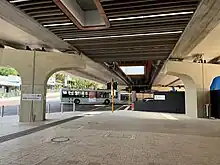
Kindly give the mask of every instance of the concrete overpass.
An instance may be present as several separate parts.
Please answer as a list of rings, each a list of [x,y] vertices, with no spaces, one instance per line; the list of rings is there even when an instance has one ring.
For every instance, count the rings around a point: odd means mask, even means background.
[[[6,50],[2,49],[2,65],[10,65],[18,70],[22,70],[18,66],[11,63],[8,57],[12,57],[13,52],[22,56],[30,57],[29,63],[35,68],[30,75],[34,75],[38,69],[35,64],[42,69],[41,86],[39,90],[35,81],[35,75],[28,82],[32,90],[23,92],[34,93],[39,92],[45,97],[45,93],[43,85],[48,76],[55,71],[62,69],[71,69],[71,73],[101,82],[105,82],[109,81],[113,78],[121,84],[131,86],[134,90],[143,91],[151,88],[152,84],[160,84],[161,78],[165,75],[160,73],[156,80],[155,79],[165,62],[169,66],[167,59],[182,61],[207,35],[218,23],[219,12],[218,11],[219,2],[216,0],[211,0],[170,1],[165,3],[154,1],[124,1],[118,2],[111,0],[90,1],[78,0],[73,2],[65,0],[41,0],[37,1],[21,0],[2,0],[0,3],[0,14],[2,27],[0,35],[2,48],[5,45],[13,47],[17,49],[29,49],[29,51]],[[45,99],[40,102],[32,104],[24,101],[22,112],[30,112],[34,115],[36,120],[44,120]],[[123,73],[119,66],[137,66],[141,65],[145,67],[145,71],[144,75],[138,76],[128,76]],[[21,114],[20,121],[30,121],[30,115]],[[175,69],[175,67],[164,67],[161,73],[170,68]],[[49,52],[33,51],[35,49],[43,49]],[[44,67],[37,63],[43,60]],[[197,117],[194,112],[187,114]],[[16,60],[23,60],[19,56]],[[35,61],[36,56],[39,61]],[[44,66],[52,65],[48,68]],[[174,70],[168,70],[169,73]],[[176,74],[170,74],[171,77]]]
[[[43,46],[47,51],[54,52],[61,52],[64,50],[74,49],[73,51],[68,52],[69,54],[80,55],[72,46],[67,43],[63,41],[55,35],[41,26],[35,21],[12,6],[7,2],[1,1],[1,16],[0,23],[2,28],[0,29],[1,45],[9,46],[13,48],[18,49],[25,50],[27,46],[34,50],[41,49]],[[107,83],[107,82],[111,81],[111,76],[122,85],[125,85],[124,81],[114,74],[113,74],[101,65],[87,57],[81,52],[80,56],[86,64],[84,71],[75,70],[67,71],[75,75],[103,83]]]
[[[218,65],[219,61],[219,54],[220,50],[219,43],[220,38],[218,37],[220,32],[220,15],[219,8],[220,4],[219,1],[214,1],[207,3],[201,3],[197,10],[177,44],[170,56],[170,60],[166,64],[159,74],[154,82],[154,85],[165,86],[180,86],[184,85],[186,93],[186,104],[187,112],[189,116],[200,117],[206,117],[205,104],[210,104],[209,96],[209,92],[211,83],[214,78],[219,75],[220,66]]]

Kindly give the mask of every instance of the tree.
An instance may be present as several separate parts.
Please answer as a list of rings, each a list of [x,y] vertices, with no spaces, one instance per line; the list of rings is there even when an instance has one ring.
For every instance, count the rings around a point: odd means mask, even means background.
[[[78,78],[72,78],[71,84],[70,82],[72,88],[77,89],[97,89],[98,85],[99,84],[92,81],[82,79]]]
[[[65,80],[65,75],[61,73],[57,73],[55,76],[56,82],[64,84]]]
[[[80,78],[72,77],[71,80],[68,80],[68,86],[69,86],[74,89],[96,89],[100,86],[99,83],[97,83],[93,81],[87,80]],[[63,73],[56,73],[55,76],[56,82],[60,83],[64,85],[65,81],[65,74]]]
[[[0,68],[0,75],[2,76],[6,76],[13,75],[18,76],[19,75],[17,71],[13,68]]]

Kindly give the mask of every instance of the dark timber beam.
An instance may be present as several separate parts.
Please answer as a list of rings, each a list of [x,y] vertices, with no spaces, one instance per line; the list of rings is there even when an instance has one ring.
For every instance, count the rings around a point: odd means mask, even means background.
[[[218,56],[212,59],[207,63],[210,63],[214,64],[218,63],[219,59],[220,61],[220,56]]]
[[[181,79],[179,78],[175,80],[164,86],[166,87],[170,86],[175,83],[179,81]]]

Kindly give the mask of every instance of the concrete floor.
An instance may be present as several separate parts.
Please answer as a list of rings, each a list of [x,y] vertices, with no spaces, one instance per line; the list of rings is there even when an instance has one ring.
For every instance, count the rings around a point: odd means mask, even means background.
[[[216,165],[220,164],[220,154],[219,150],[220,142],[220,121],[216,120],[193,120],[181,115],[153,113],[124,111],[119,111],[114,113],[106,112],[91,116],[87,116],[41,131],[9,141],[0,144],[0,164],[3,165]],[[54,142],[50,139],[59,138],[54,140],[69,140],[65,142]]]

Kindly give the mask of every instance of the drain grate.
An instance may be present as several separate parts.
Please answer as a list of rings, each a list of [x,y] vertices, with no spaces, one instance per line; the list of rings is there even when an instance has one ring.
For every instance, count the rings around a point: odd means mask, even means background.
[[[47,129],[48,128],[58,125],[65,123],[69,121],[78,119],[84,117],[82,116],[76,116],[62,120],[56,121],[55,122],[43,125],[33,128],[18,132],[3,136],[0,137],[0,143],[1,143],[11,140],[21,137],[26,136],[24,135],[29,135],[36,132]]]
[[[56,137],[51,139],[52,142],[61,143],[69,141],[70,139],[66,137]]]

